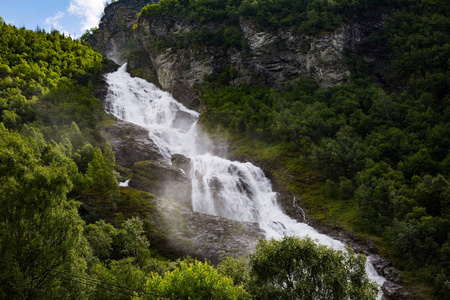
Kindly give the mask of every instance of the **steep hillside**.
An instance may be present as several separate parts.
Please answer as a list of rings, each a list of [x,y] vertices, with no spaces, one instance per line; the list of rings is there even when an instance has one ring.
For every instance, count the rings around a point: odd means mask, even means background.
[[[449,220],[448,216],[450,131],[448,82],[449,32],[449,5],[444,1],[319,1],[214,1],[207,2],[166,0],[143,8],[134,27],[134,36],[141,48],[130,56],[130,70],[169,91],[188,107],[201,109],[203,125],[220,137],[224,130],[234,142],[235,156],[242,155],[263,165],[279,189],[297,197],[301,206],[323,224],[337,224],[375,239],[384,256],[391,257],[404,272],[416,294],[445,298],[450,274],[448,267]],[[289,199],[284,204],[286,211],[297,214]],[[430,288],[422,291],[419,282]]]

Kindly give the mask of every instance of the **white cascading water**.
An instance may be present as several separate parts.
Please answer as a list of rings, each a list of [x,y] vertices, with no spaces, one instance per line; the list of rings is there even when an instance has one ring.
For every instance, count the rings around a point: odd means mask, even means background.
[[[133,78],[127,73],[125,64],[117,71],[106,76],[109,89],[106,101],[107,111],[118,118],[145,128],[149,131],[150,137],[160,149],[161,153],[170,164],[172,154],[182,154],[190,158],[192,162],[192,167],[189,175],[192,179],[192,203],[194,211],[220,216],[238,221],[257,222],[266,233],[266,238],[280,238],[284,236],[296,236],[303,237],[308,236],[319,243],[340,250],[345,249],[344,243],[319,233],[315,229],[304,223],[300,223],[283,213],[277,202],[277,196],[261,169],[248,162],[244,163],[233,161],[213,155],[211,145],[198,131],[194,122],[190,129],[184,129],[173,126],[177,113],[181,112],[188,115],[192,120],[196,120],[199,114],[178,103],[170,94],[159,89],[154,85],[140,78]],[[375,281],[381,286],[386,279],[378,275],[371,264],[367,264],[367,271],[371,279]]]

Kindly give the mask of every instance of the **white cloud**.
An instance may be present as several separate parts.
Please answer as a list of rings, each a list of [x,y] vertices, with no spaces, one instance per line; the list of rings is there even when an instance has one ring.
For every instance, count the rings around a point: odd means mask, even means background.
[[[51,31],[51,30],[55,29],[59,31],[62,31],[63,27],[58,23],[60,19],[64,17],[65,14],[66,13],[58,11],[53,17],[50,17],[45,20],[45,24],[49,26],[51,26],[51,29],[47,28],[47,31]]]
[[[72,0],[69,7],[67,11],[72,15],[76,15],[81,17],[81,22],[82,26],[81,31],[83,32],[94,27],[98,26],[101,14],[103,12],[105,5],[106,0]]]

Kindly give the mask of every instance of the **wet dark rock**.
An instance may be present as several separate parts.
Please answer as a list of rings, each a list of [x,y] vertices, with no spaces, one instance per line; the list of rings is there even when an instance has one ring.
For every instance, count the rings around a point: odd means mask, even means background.
[[[171,159],[172,165],[178,168],[183,170],[186,174],[189,174],[190,171],[192,166],[191,163],[191,159],[181,154],[175,154],[171,156]]]
[[[220,180],[216,177],[213,177],[208,180],[208,186],[215,192],[221,191],[223,189],[223,185]]]
[[[385,299],[394,300],[403,300],[412,299],[412,297],[407,293],[404,290],[400,285],[387,281],[382,287],[383,294],[385,298]]]
[[[251,198],[254,194],[247,182],[246,182],[241,178],[238,179],[237,187],[240,192],[243,193],[247,194],[247,196]]]
[[[180,130],[188,131],[197,120],[197,118],[191,114],[184,111],[177,111],[175,118],[172,123],[172,126],[175,128],[182,129]]]
[[[87,41],[102,54],[113,60],[117,63],[121,65],[126,62],[130,53],[141,48],[134,36],[132,26],[138,22],[136,16],[146,4],[150,3],[152,1],[144,0],[121,0],[110,4],[106,7],[98,29],[93,34]]]
[[[197,169],[195,172],[195,176],[198,181],[202,181],[203,180],[203,176]]]
[[[190,255],[199,259],[207,259],[213,263],[217,263],[226,256],[230,256],[237,257],[247,255],[255,250],[259,238],[262,238],[264,233],[257,223],[240,222],[214,216],[194,212],[189,208],[172,203],[168,201],[157,201],[157,214],[152,219],[156,227],[166,234],[165,240],[168,247],[177,252],[184,255]]]
[[[142,78],[151,83],[155,84],[156,86],[160,87],[156,71],[153,67],[151,61],[146,52],[139,50],[130,53],[127,62],[127,70],[132,77],[138,77]]]
[[[149,134],[147,130],[136,125],[110,117],[113,119],[113,124],[109,126],[105,126],[103,130],[103,134],[106,139],[110,141],[111,145],[116,157],[116,163],[124,167],[129,168],[133,166],[137,162],[145,160],[159,160],[163,158],[154,142],[149,138]]]
[[[150,161],[142,161],[135,164],[132,169],[133,174],[129,184],[130,187],[152,193],[158,197],[173,201],[189,208],[192,207],[191,195],[192,187],[190,178],[177,167],[160,162]]]

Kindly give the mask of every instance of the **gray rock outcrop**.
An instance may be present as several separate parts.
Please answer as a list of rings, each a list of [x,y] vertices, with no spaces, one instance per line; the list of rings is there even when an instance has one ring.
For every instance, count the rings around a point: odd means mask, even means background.
[[[103,134],[106,139],[110,141],[112,148],[115,153],[116,163],[123,167],[130,168],[136,163],[140,161],[152,160],[156,161],[162,159],[163,157],[155,144],[149,137],[148,131],[143,128],[133,124],[110,117],[114,120],[112,126],[105,126],[103,130]]]
[[[332,86],[346,81],[351,73],[343,60],[344,52],[357,52],[361,41],[371,32],[379,27],[387,13],[382,11],[373,13],[372,17],[360,18],[342,26],[331,32],[322,32],[315,36],[302,34],[294,28],[281,28],[274,30],[263,28],[252,21],[241,18],[237,27],[248,46],[241,49],[202,45],[195,42],[186,47],[178,48],[172,46],[173,38],[195,30],[200,30],[204,24],[190,22],[183,18],[169,15],[145,16],[137,20],[136,15],[150,1],[136,0],[123,0],[110,4],[106,9],[98,30],[94,32],[89,42],[102,53],[114,59],[119,63],[129,60],[129,70],[132,75],[144,78],[173,94],[176,99],[190,108],[198,109],[202,86],[206,76],[223,71],[224,67],[238,71],[233,83],[263,84],[281,89],[285,84],[303,76],[310,77],[320,86]],[[220,24],[209,24],[211,30],[219,29]],[[136,29],[131,28],[138,25]]]
[[[157,201],[157,214],[151,220],[157,228],[161,228],[165,233],[165,241],[169,247],[177,252],[190,255],[200,259],[207,259],[217,264],[224,256],[232,256],[237,257],[247,255],[255,250],[259,238],[263,238],[264,233],[257,223],[240,222],[206,214],[196,213],[186,207],[177,205],[171,202],[165,201]]]
[[[183,155],[179,154],[175,154],[171,156],[171,159],[172,165],[182,170],[183,172],[188,173],[190,172],[192,166],[191,163],[191,159]]]
[[[120,65],[126,62],[129,56],[132,51],[140,49],[140,46],[136,40],[132,28],[137,22],[137,14],[141,11],[142,7],[151,2],[147,0],[121,0],[110,4],[106,7],[98,29],[93,34],[88,40],[89,43],[101,53],[114,61]]]
[[[162,88],[172,93],[174,97],[189,107],[197,107],[200,92],[198,88],[203,84],[206,76],[221,70],[224,66],[237,70],[239,76],[233,81],[237,84],[243,82],[251,84],[264,84],[281,88],[287,83],[302,76],[309,76],[320,86],[328,86],[342,83],[351,74],[343,62],[344,50],[351,33],[348,25],[329,33],[324,33],[317,36],[302,35],[291,28],[285,28],[271,31],[262,29],[250,21],[240,20],[239,28],[248,44],[247,48],[240,50],[233,48],[225,50],[220,47],[192,45],[182,49],[162,48],[157,46],[173,37],[194,30],[199,30],[201,25],[188,22],[185,19],[164,15],[141,18],[135,31],[137,39],[149,56]]]
[[[181,111],[177,111],[176,116],[171,125],[175,128],[182,129],[180,130],[188,131],[197,120],[197,118],[193,116],[193,115],[186,112],[179,110]]]
[[[130,187],[152,193],[159,197],[173,201],[191,209],[192,207],[191,195],[192,189],[191,181],[185,172],[174,166],[166,164],[162,162],[150,161],[142,161],[135,164],[132,169],[132,177],[129,183]]]

